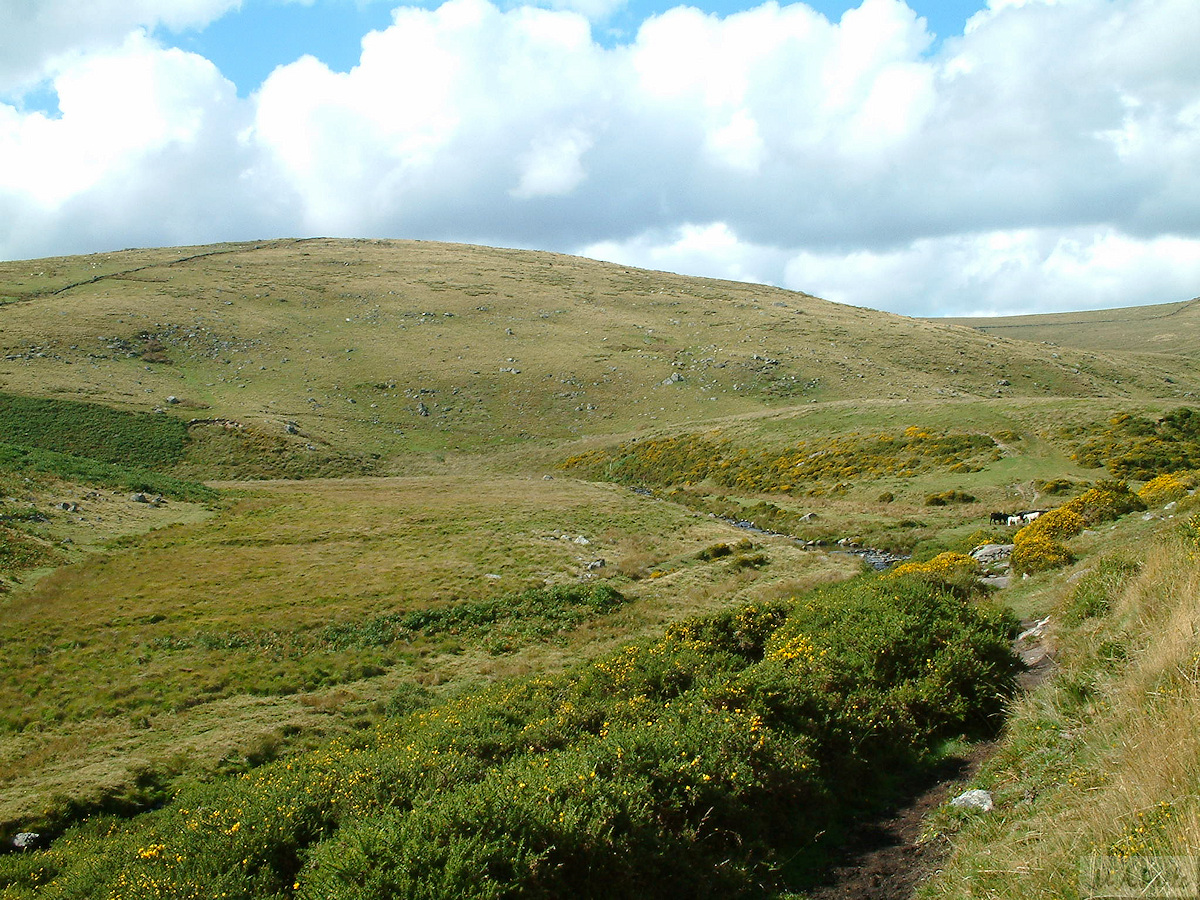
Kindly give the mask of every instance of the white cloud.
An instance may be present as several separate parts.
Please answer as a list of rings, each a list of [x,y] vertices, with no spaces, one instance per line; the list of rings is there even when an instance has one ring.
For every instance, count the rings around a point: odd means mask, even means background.
[[[916,315],[985,315],[999,310],[1012,314],[1059,310],[1096,309],[1130,305],[1131,298],[1164,301],[1194,297],[1200,280],[1200,240],[1171,237],[1138,240],[1109,229],[1057,231],[1022,229],[1009,231],[921,240],[892,251],[859,251],[848,254],[800,252],[787,263],[784,285],[810,291],[830,299]]]
[[[108,50],[123,43],[129,33],[140,27],[153,28],[160,25],[175,31],[190,27],[202,27],[240,4],[241,0],[7,0],[0,4],[0,95],[29,87],[70,66],[74,60],[91,52]]]
[[[901,0],[865,0],[835,23],[804,5],[773,2],[723,17],[688,7],[671,9],[644,22],[629,42],[606,48],[594,37],[587,17],[600,13],[572,4],[574,10],[497,6],[485,0],[451,0],[438,8],[397,7],[391,26],[363,37],[361,60],[349,72],[335,72],[310,55],[277,69],[248,101],[204,59],[159,45],[132,27],[204,22],[237,0],[65,2],[4,13],[31,42],[24,69],[51,74],[60,95],[61,119],[0,104],[0,256],[56,251],[105,234],[109,246],[261,233],[419,236],[578,251],[631,263],[741,279],[765,279],[852,302],[929,313],[1181,300],[1196,294],[1193,243],[1200,238],[1200,5],[1195,0],[992,0],[963,36],[946,39],[935,54],[925,24]],[[97,9],[110,17],[94,36],[66,23],[68,12]],[[124,198],[140,197],[140,217]]]

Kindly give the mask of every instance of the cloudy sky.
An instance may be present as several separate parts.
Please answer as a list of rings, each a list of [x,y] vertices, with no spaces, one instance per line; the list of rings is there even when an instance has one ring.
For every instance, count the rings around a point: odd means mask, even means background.
[[[1200,292],[1200,3],[1195,0],[837,0],[787,4],[708,0],[695,7],[648,0],[458,0],[410,5],[381,0],[0,0],[0,259],[16,259],[142,246],[312,235],[439,239],[562,251],[671,271],[772,283],[852,304],[918,315],[996,314],[1108,307],[1190,299]]]

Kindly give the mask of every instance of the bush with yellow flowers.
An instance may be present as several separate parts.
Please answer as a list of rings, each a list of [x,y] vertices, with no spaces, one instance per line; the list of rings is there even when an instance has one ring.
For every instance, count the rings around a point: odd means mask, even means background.
[[[1187,495],[1189,491],[1196,486],[1196,478],[1194,474],[1182,472],[1171,472],[1157,476],[1146,483],[1138,492],[1139,498],[1149,506],[1157,506],[1178,500]]]

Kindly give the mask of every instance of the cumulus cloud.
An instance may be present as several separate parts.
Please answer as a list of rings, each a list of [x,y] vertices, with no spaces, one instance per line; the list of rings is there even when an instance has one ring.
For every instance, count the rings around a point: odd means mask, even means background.
[[[82,56],[122,44],[130,31],[140,27],[153,28],[160,25],[173,30],[206,25],[239,4],[241,0],[11,0],[0,5],[0,95],[26,88],[68,67]]]
[[[0,257],[39,247],[55,253],[62,235],[125,234],[133,227],[124,206],[99,202],[132,193],[148,199],[141,221],[170,223],[156,243],[252,233],[387,235],[453,239],[580,252],[626,263],[786,285],[862,305],[929,314],[1002,309],[1054,309],[1176,300],[1194,295],[1200,228],[1200,74],[1193,49],[1200,38],[1200,5],[1191,0],[995,0],[934,52],[924,21],[900,0],[865,0],[834,23],[804,4],[765,4],[724,17],[682,6],[648,18],[628,42],[605,46],[593,35],[585,0],[542,8],[453,0],[435,8],[397,7],[391,26],[364,36],[358,66],[338,73],[310,55],[278,68],[244,101],[206,60],[157,43],[127,23],[179,25],[217,15],[237,0],[138,1],[112,9],[101,48],[60,24],[41,33],[26,69],[52,73],[63,114],[59,120],[0,104],[0,168],[34,175],[0,175],[0,210],[8,223],[33,222],[36,228],[0,227]],[[69,10],[68,0],[48,0],[46,10]]]

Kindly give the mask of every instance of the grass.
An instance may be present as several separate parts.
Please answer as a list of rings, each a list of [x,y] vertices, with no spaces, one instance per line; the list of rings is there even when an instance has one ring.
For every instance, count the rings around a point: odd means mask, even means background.
[[[1089,886],[1080,875],[1098,859],[1115,870],[1136,873],[1139,861],[1156,856],[1190,856],[1200,844],[1200,754],[1194,725],[1200,712],[1199,644],[1200,556],[1196,551],[1198,518],[1144,543],[1122,542],[1123,550],[1085,563],[1073,578],[1057,581],[1051,610],[1060,669],[1053,679],[1015,705],[1000,750],[979,776],[978,784],[995,792],[998,812],[990,817],[944,811],[931,830],[952,836],[954,855],[942,873],[919,895],[924,898],[983,895],[1000,898],[1030,895],[1084,896]]]
[[[561,256],[431,243],[309,240],[156,251],[0,264],[0,295],[16,299],[5,307],[7,359],[0,360],[0,376],[11,392],[94,401],[125,409],[150,411],[173,396],[211,416],[281,431],[286,421],[342,452],[396,455],[490,448],[636,430],[841,401],[939,402],[967,398],[1179,398],[1200,388],[1194,361],[1122,359],[1063,348],[1055,351],[955,327],[840,306],[779,289],[646,272]],[[148,351],[171,362],[147,362]]]
[[[1152,436],[1159,461],[1192,452],[1178,425],[1200,384],[1200,362],[1180,344],[1132,355],[1111,342],[1067,349],[836,305],[775,288],[689,278],[546,254],[428,243],[307,240],[141,251],[0,264],[5,353],[0,355],[0,562],[7,591],[0,607],[0,823],[3,831],[81,823],[48,854],[7,859],[5,896],[42,895],[50,868],[122,872],[149,894],[179,827],[195,825],[211,872],[176,867],[181,882],[249,892],[333,896],[349,865],[364,879],[396,877],[418,892],[468,869],[552,884],[556,846],[621,872],[691,859],[713,885],[786,872],[763,859],[819,860],[840,827],[820,800],[801,807],[831,836],[806,844],[791,806],[776,837],[742,816],[826,781],[840,757],[781,706],[767,759],[745,742],[757,715],[790,691],[857,746],[850,719],[870,709],[870,734],[923,735],[898,767],[937,753],[919,720],[989,702],[960,678],[921,687],[897,674],[917,651],[884,661],[859,625],[900,628],[900,597],[829,586],[861,571],[858,559],[731,527],[719,515],[830,544],[841,539],[912,555],[921,591],[941,582],[958,604],[972,577],[962,556],[978,542],[1011,540],[1015,529],[990,527],[989,512],[1068,505]],[[648,653],[690,621],[716,634],[733,611],[754,606],[807,622],[772,643],[783,665],[838,647],[843,686],[870,671],[861,707],[837,706],[833,681],[806,695],[802,672],[756,684],[754,704],[727,704],[729,681],[706,682],[710,694],[647,695],[655,712],[610,717],[618,743],[561,706],[564,696],[595,712],[621,693],[571,694],[631,651],[654,684],[683,684],[730,663],[726,645]],[[1097,523],[1066,541],[1076,566],[1037,573],[1002,595],[1021,616],[1046,610],[1045,590],[1063,592],[1058,616],[1079,636],[1117,621],[1128,647],[1139,647],[1123,590],[1150,577],[1136,549],[1151,540],[1168,496],[1185,508],[1190,476],[1179,473],[1143,489],[1150,514]],[[1059,732],[1125,662],[1105,659],[1061,688]],[[1016,715],[1015,767],[1072,754]],[[642,748],[600,785],[570,793],[618,748]],[[246,809],[259,802],[294,811],[252,840]],[[696,812],[712,781],[734,841]],[[685,741],[701,761],[692,775],[665,750],[667,739]],[[494,738],[533,723],[538,741],[497,750]],[[1130,333],[1162,327],[1154,310],[1121,316]],[[520,792],[535,782],[558,801],[527,807]],[[135,489],[169,496],[161,509],[129,501]],[[411,802],[442,793],[446,804],[413,817]],[[801,762],[821,759],[821,778],[795,777]],[[411,759],[395,752],[400,733],[422,746]],[[1129,545],[1128,557],[1097,563],[1115,541]],[[332,762],[349,767],[344,789],[328,779]],[[946,643],[946,674],[968,660]],[[757,789],[732,783],[733,771],[755,773]],[[438,733],[402,731],[423,715]],[[315,807],[292,801],[310,788],[323,798]],[[604,465],[559,469],[572,456]],[[478,741],[467,755],[445,742]],[[1171,319],[1183,336],[1189,309]]]

